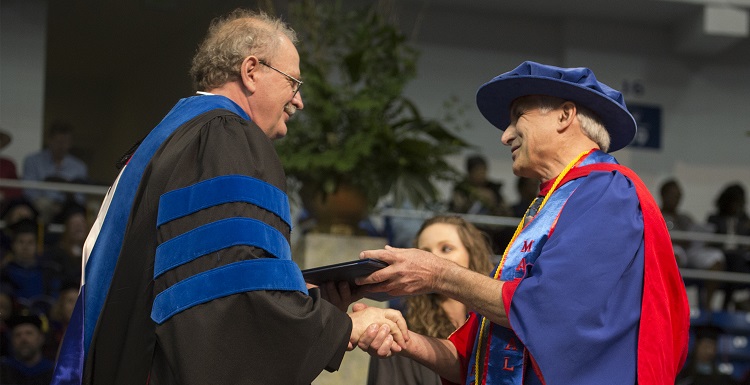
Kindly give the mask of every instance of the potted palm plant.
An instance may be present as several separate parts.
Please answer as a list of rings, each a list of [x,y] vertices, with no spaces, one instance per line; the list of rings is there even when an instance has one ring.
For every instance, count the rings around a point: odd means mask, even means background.
[[[304,77],[304,94],[305,108],[290,124],[288,136],[278,142],[277,148],[288,176],[301,185],[300,194],[303,204],[318,220],[318,231],[332,231],[332,226],[356,224],[384,196],[391,196],[397,206],[408,200],[416,208],[439,199],[436,181],[457,181],[461,174],[445,160],[446,156],[457,153],[468,145],[448,129],[445,120],[428,119],[422,116],[415,104],[403,95],[405,85],[416,76],[417,51],[410,47],[405,36],[374,7],[347,9],[342,2],[301,1],[290,5],[290,16],[300,39],[301,70]],[[341,209],[356,206],[342,214],[329,216],[322,212],[324,206]],[[344,196],[345,202],[337,201],[340,195]]]

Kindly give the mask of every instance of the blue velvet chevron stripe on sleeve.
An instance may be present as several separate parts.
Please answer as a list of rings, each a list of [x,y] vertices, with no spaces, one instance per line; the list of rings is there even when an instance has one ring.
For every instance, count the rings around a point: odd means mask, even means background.
[[[288,241],[279,230],[257,219],[242,217],[234,217],[219,220],[203,225],[166,241],[157,247],[154,266],[155,279],[172,269],[208,254],[234,246],[250,246],[265,250],[270,258],[252,259],[233,263],[196,274],[180,281],[167,288],[156,296],[151,314],[154,321],[160,324],[182,311],[217,298],[249,291],[261,290],[299,291],[307,294],[306,284],[298,267],[291,259],[291,250]],[[291,216],[286,194],[274,186],[253,177],[233,175],[214,178],[163,194],[159,203],[157,226],[161,226],[172,220],[189,215],[203,209],[231,202],[248,202],[275,214],[289,224]]]
[[[189,215],[203,209],[224,203],[235,202],[247,202],[261,207],[275,214],[291,226],[291,218],[289,204],[286,194],[278,188],[264,181],[247,176],[239,175],[226,175],[217,177],[200,182],[193,185],[164,194],[160,200],[157,222],[158,226],[178,218]]]
[[[245,245],[261,248],[277,258],[291,261],[291,252],[289,244],[283,235],[276,229],[258,220],[250,218],[228,218],[206,224],[163,243],[157,247],[154,270],[154,278],[158,278],[165,272],[204,255],[232,246]]]
[[[247,291],[262,290],[299,291],[307,294],[306,285],[299,269],[293,261],[265,258],[241,261],[203,272],[181,281],[165,290],[156,296],[152,311],[152,319],[159,324],[164,322],[176,314],[191,307],[222,297]]]

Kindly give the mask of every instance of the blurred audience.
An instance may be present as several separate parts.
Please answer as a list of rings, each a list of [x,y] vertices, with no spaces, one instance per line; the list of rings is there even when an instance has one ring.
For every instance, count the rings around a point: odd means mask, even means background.
[[[539,190],[539,181],[531,178],[521,177],[517,177],[516,188],[519,195],[519,199],[511,208],[513,217],[521,218],[525,215],[526,211],[538,194]]]
[[[55,297],[59,288],[59,266],[41,260],[37,250],[37,239],[38,225],[34,220],[24,219],[10,226],[11,236],[11,251],[6,256],[0,277],[2,284],[12,288],[17,300],[34,301],[35,297],[48,296]]]
[[[488,176],[488,163],[483,155],[471,155],[466,160],[466,178],[454,186],[448,205],[448,211],[453,213],[482,215],[505,216],[511,216],[512,212],[501,193],[502,183],[490,180]],[[512,229],[482,224],[476,226],[489,236],[494,254],[501,254],[513,234]]]
[[[16,164],[12,159],[0,155],[0,179],[18,179]],[[0,204],[6,201],[20,197],[22,194],[22,190],[18,188],[4,187],[0,187]],[[12,139],[11,134],[0,128],[0,151],[8,145],[9,145]]]
[[[735,236],[750,236],[750,218],[745,210],[746,199],[745,190],[739,183],[732,183],[722,190],[715,202],[716,211],[708,217],[707,222],[713,226],[715,233],[728,235],[723,243],[714,244],[723,251],[726,261],[726,269],[731,272],[750,273],[750,245],[738,243]],[[748,284],[727,284],[724,306],[726,309],[732,301],[735,289],[748,287]]]
[[[681,238],[673,235],[672,239],[675,256],[680,267],[719,271],[725,271],[725,256],[717,247],[706,246],[705,242]],[[660,188],[661,211],[669,231],[702,232],[710,232],[710,228],[697,224],[688,213],[681,212],[679,208],[683,195],[681,186],[674,178],[663,182]],[[699,293],[699,306],[704,309],[709,309],[715,294],[722,284],[717,281],[705,281],[701,280],[696,282],[700,288]]]
[[[691,216],[678,210],[683,196],[682,189],[676,180],[671,179],[663,182],[659,190],[661,201],[661,212],[665,220],[668,230],[688,231],[692,231],[695,223]],[[673,239],[673,246],[678,264],[683,267],[688,265],[687,251],[690,246],[690,241],[682,239]]]
[[[38,223],[38,213],[30,201],[23,197],[19,197],[5,202],[0,206],[0,219],[4,225],[0,232],[0,266],[5,260],[5,255],[10,251],[11,245],[11,240],[10,227],[24,219],[28,219]]]
[[[466,178],[455,186],[449,202],[448,210],[455,213],[460,213],[486,215],[508,216],[511,210],[508,208],[501,192],[502,187],[502,183],[488,180],[488,165],[486,159],[480,155],[474,155],[467,158],[466,163]]]
[[[0,287],[0,357],[8,355],[10,351],[10,340],[9,336],[10,334],[8,321],[13,315],[17,305],[12,293],[12,291],[4,287]]]
[[[54,367],[54,361],[43,357],[42,350],[45,340],[41,319],[35,315],[16,315],[9,320],[12,353],[0,359],[0,384],[33,385],[47,385],[51,383]]]
[[[47,139],[45,149],[29,155],[25,158],[23,165],[23,180],[76,183],[88,183],[88,167],[84,162],[70,153],[73,143],[73,129],[68,123],[56,122],[51,125]],[[74,200],[80,204],[85,204],[85,196],[81,194],[75,194],[46,190],[26,189],[24,192],[47,221],[59,212],[60,207],[68,200]]]
[[[79,282],[67,281],[61,287],[58,297],[51,308],[48,315],[49,323],[49,331],[47,340],[44,351],[46,357],[56,357],[60,345],[72,315],[79,293]]]
[[[66,205],[58,216],[54,219],[54,223],[61,224],[63,228],[62,234],[59,235],[54,243],[48,247],[44,254],[44,259],[52,262],[59,266],[61,270],[61,279],[64,281],[71,281],[80,282],[82,267],[82,257],[83,247],[90,228],[86,214],[86,208],[75,203],[70,202]]]

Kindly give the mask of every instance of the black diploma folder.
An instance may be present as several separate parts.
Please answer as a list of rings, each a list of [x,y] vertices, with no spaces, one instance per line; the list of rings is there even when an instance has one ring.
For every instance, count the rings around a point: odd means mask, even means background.
[[[320,285],[325,282],[332,281],[337,282],[342,281],[346,281],[352,286],[357,286],[354,280],[358,277],[366,276],[389,265],[384,262],[369,258],[351,261],[302,270],[303,277],[306,282],[316,285]],[[366,293],[364,297],[378,301],[386,301],[394,298],[385,293]]]

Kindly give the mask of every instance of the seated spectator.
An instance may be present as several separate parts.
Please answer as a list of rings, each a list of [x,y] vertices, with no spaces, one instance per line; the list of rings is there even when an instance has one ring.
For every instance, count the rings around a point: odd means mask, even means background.
[[[750,218],[745,210],[746,201],[744,188],[739,184],[734,183],[724,188],[715,202],[716,210],[706,221],[713,226],[715,233],[727,235],[726,241],[714,245],[723,251],[726,261],[726,270],[733,272],[750,273],[750,245],[738,243],[734,236],[750,236]],[[731,284],[726,286],[726,294],[724,306],[727,307],[732,300],[732,295],[738,285]]]
[[[45,345],[45,356],[50,357],[56,357],[59,348],[73,312],[79,293],[79,282],[68,281],[63,284],[58,297],[54,303],[49,313],[49,336]]]
[[[2,156],[0,156],[0,178],[5,179],[18,179],[16,164],[12,159]],[[0,187],[0,203],[20,197],[22,194],[22,190],[18,188],[6,187]],[[9,133],[4,130],[0,129],[0,151],[10,143],[12,138]]]
[[[11,251],[8,255],[8,260],[0,275],[0,281],[12,287],[18,301],[31,301],[40,296],[50,296],[55,297],[59,288],[59,267],[53,264],[40,261],[37,251],[37,234],[38,228],[36,222],[26,219],[11,226],[12,237],[11,242]]]
[[[34,207],[31,201],[23,197],[20,197],[15,199],[4,202],[0,212],[0,218],[2,219],[6,226],[12,225],[22,219],[32,219],[36,221],[38,218],[38,212]]]
[[[526,211],[538,194],[539,190],[539,181],[534,179],[523,177],[518,177],[517,180],[516,186],[519,196],[519,201],[512,206],[512,215],[515,217],[521,218],[525,215]]]
[[[23,166],[23,180],[76,183],[86,183],[88,179],[88,169],[86,163],[69,153],[72,147],[72,127],[66,123],[53,123],[50,128],[46,148],[38,152],[29,155],[25,158]],[[48,221],[59,212],[59,208],[68,200],[73,199],[80,204],[85,204],[85,196],[81,194],[70,195],[59,191],[27,189],[23,192]]]
[[[454,187],[448,206],[448,211],[454,213],[460,213],[480,215],[509,216],[512,214],[501,192],[502,183],[488,180],[488,165],[486,159],[480,155],[474,155],[467,158],[466,163],[466,178]],[[489,225],[476,226],[490,237],[494,254],[501,254],[514,232],[510,229]]]
[[[38,213],[30,201],[23,197],[20,197],[15,199],[4,202],[0,209],[0,218],[3,222],[4,226],[0,232],[0,260],[0,266],[4,265],[5,255],[10,251],[11,243],[10,227],[17,223],[23,219],[28,219],[38,222]]]
[[[16,315],[10,321],[12,355],[0,358],[0,384],[47,385],[51,383],[54,367],[54,362],[44,357],[42,351],[45,339],[41,319],[34,315]]]
[[[695,332],[695,341],[694,346],[683,368],[676,379],[675,385],[733,385],[738,383],[729,373],[723,373],[720,369],[717,354],[717,342],[718,338],[721,333],[720,329],[713,326],[692,327]]]
[[[708,270],[725,271],[725,259],[723,253],[718,248],[705,245],[705,242],[673,237],[673,249],[679,266],[683,267]],[[679,206],[682,200],[682,188],[676,180],[671,179],[664,182],[660,187],[661,211],[669,231],[704,232],[709,230],[705,227],[695,223],[691,216],[679,210]],[[699,306],[704,309],[708,309],[715,294],[721,286],[720,282],[714,281],[700,281]]]
[[[61,280],[80,282],[82,267],[82,258],[83,246],[88,235],[90,228],[86,215],[86,211],[85,207],[70,202],[57,217],[52,222],[62,224],[64,228],[62,233],[54,244],[48,247],[44,255],[44,259],[53,262],[61,268]]]
[[[671,231],[675,230],[682,231],[691,231],[694,226],[694,220],[687,214],[679,211],[679,206],[682,200],[682,189],[675,179],[671,179],[661,184],[660,190],[661,207],[661,212],[667,225],[667,229]],[[676,240],[673,237],[673,246],[678,264],[681,266],[688,266],[687,250],[691,241],[682,239]]]
[[[502,183],[492,181],[488,179],[488,167],[486,159],[480,155],[475,155],[467,158],[466,165],[466,169],[467,175],[465,179],[454,187],[448,210],[455,213],[507,216],[510,212],[501,193]]]
[[[11,290],[4,287],[0,287],[0,357],[8,355],[10,352],[10,333],[8,321],[14,314],[16,312],[17,304]]]

